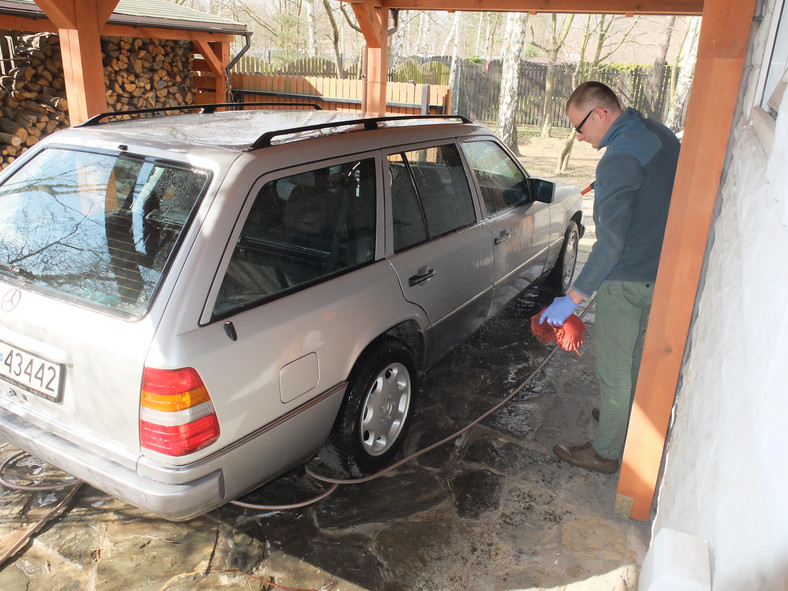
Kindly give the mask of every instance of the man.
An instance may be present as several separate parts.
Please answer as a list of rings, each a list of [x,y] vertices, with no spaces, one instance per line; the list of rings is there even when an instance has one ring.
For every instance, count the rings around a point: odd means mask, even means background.
[[[556,445],[553,450],[559,458],[571,464],[605,473],[616,472],[623,450],[664,234],[680,145],[675,135],[662,124],[645,118],[631,107],[623,111],[615,93],[604,84],[591,81],[579,85],[569,98],[566,107],[567,116],[575,127],[578,141],[586,141],[597,149],[607,148],[596,168],[594,212],[597,238],[586,264],[566,296],[558,297],[543,313],[539,320],[559,327],[584,299],[597,291],[596,310],[597,372],[601,396],[598,433],[595,439],[582,445]]]

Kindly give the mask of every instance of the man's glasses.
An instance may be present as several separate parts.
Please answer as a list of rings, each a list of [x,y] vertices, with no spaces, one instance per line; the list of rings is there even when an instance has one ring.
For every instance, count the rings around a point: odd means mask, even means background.
[[[577,134],[581,134],[583,125],[584,125],[590,116],[595,110],[598,107],[593,107],[582,120],[575,128],[575,130]]]

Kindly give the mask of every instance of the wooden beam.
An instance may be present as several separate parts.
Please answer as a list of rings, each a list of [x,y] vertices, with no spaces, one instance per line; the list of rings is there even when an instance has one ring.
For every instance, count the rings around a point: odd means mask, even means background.
[[[696,67],[671,205],[640,371],[618,485],[617,507],[630,507],[629,516],[642,520],[649,519],[664,451],[665,441],[691,321],[713,212],[719,190],[746,54],[756,0],[743,0],[734,3],[727,0],[705,0]]]
[[[206,42],[223,42],[232,43],[237,36],[229,33],[218,33],[207,31],[196,31],[145,26],[140,27],[107,23],[101,30],[101,36],[106,37],[128,37],[150,39],[182,40],[189,41],[200,40]],[[33,18],[21,16],[2,15],[2,27],[6,30],[16,30],[35,33],[42,32],[57,33],[58,29],[47,17]]]
[[[365,114],[374,115],[385,115],[386,109],[386,89],[388,58],[388,9],[353,3],[352,7],[364,34],[366,42],[365,53],[365,96],[363,104],[365,105]]]
[[[221,72],[216,75],[216,82],[215,89],[217,102],[222,103],[227,102],[228,82],[228,74],[226,69],[230,62],[230,43],[212,43],[215,55],[221,65]]]
[[[367,4],[357,4],[353,3],[352,7],[358,23],[364,36],[366,44],[368,48],[378,48],[387,43],[388,34],[386,28],[381,31],[380,22],[380,14],[381,8],[372,6]]]
[[[19,31],[34,33],[48,32],[57,33],[57,28],[49,18],[31,18],[22,16],[8,15],[2,15],[2,27],[4,30]]]
[[[196,31],[180,29],[174,29],[154,27],[139,27],[111,24],[107,24],[102,31],[102,36],[113,37],[128,37],[148,39],[158,39],[212,42],[231,43],[235,40],[236,35],[228,33],[216,33],[208,31]]]
[[[72,2],[60,2],[56,0],[35,0],[37,5],[47,16],[57,29],[77,29],[77,24],[76,5]]]
[[[204,93],[204,103],[222,103],[227,101],[228,78],[226,68],[230,61],[230,52],[229,43],[212,43],[196,40],[192,42],[196,52],[203,56],[203,60],[195,60],[194,69],[198,71],[194,75],[198,75],[199,71],[205,72],[207,70],[212,76],[211,80],[212,99]]]
[[[201,54],[205,60],[212,74],[219,76],[226,76],[222,62],[219,56],[214,52],[214,48],[207,42],[200,40],[194,40],[193,43],[197,53]]]
[[[572,13],[587,14],[677,15],[700,15],[703,11],[703,0],[606,0],[602,2],[593,2],[589,0],[348,0],[352,3],[363,4],[373,8],[412,10],[445,10],[486,12]]]
[[[116,8],[119,0],[97,0],[97,18],[100,29],[104,27]]]
[[[72,126],[84,121],[91,116],[107,110],[100,39],[100,32],[104,22],[99,21],[99,16],[109,16],[117,4],[117,0],[73,0],[57,2],[53,0],[36,0],[52,22],[57,26],[63,66],[66,91],[69,107],[69,119]]]

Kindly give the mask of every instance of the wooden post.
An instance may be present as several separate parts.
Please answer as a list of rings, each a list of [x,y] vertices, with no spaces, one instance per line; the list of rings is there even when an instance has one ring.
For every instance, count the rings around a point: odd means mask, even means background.
[[[222,103],[227,101],[227,79],[226,66],[230,60],[230,54],[229,43],[225,42],[214,42],[210,43],[202,40],[193,40],[193,44],[197,53],[201,54],[208,69],[214,77],[214,98],[208,102]]]
[[[365,70],[366,84],[364,104],[366,108],[365,114],[374,115],[385,115],[386,109],[386,96],[388,32],[388,9],[381,7],[373,7],[366,4],[351,4],[366,41],[366,66]]]
[[[69,109],[69,118],[71,125],[76,125],[95,115],[107,110],[100,39],[101,30],[117,5],[118,0],[73,0],[66,2],[51,0],[36,0],[37,4],[57,28],[61,47],[65,83]]]
[[[725,0],[706,0],[704,4],[696,68],[664,243],[639,376],[617,491],[616,512],[641,520],[649,519],[664,451],[665,441],[697,293],[697,287],[705,254],[709,227],[718,193],[743,71],[756,0],[744,0],[735,3]]]

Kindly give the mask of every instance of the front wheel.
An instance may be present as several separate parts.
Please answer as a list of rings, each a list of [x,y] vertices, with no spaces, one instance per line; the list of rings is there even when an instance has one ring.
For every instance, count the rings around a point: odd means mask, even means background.
[[[557,261],[548,278],[548,284],[558,295],[565,295],[571,286],[577,260],[579,241],[579,231],[576,221],[571,221],[565,233],[565,239]]]
[[[364,357],[351,374],[348,389],[330,438],[346,469],[355,472],[365,473],[379,470],[388,465],[403,443],[410,422],[417,385],[417,375],[412,357],[408,349],[398,341],[391,340],[385,342]]]

